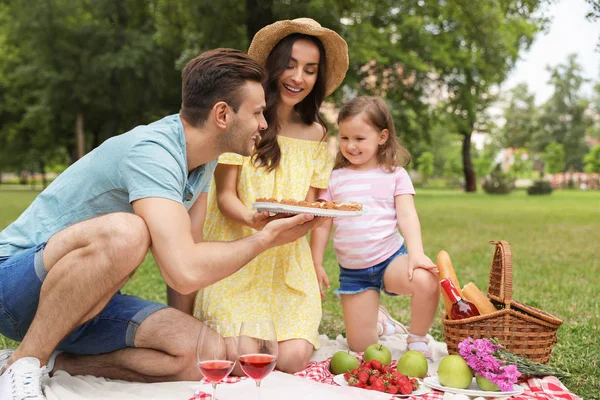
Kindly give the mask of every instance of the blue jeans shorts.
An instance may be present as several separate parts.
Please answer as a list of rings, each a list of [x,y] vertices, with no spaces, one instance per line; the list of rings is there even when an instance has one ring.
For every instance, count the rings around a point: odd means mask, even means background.
[[[134,346],[134,339],[137,327],[151,314],[168,306],[162,304],[142,299],[135,296],[125,295],[118,292],[98,315],[72,332],[58,345],[57,349],[74,354],[91,355],[106,353]],[[9,258],[0,257],[0,333],[9,338],[16,341],[22,341],[32,321],[37,310],[41,286],[47,274],[43,262],[42,253],[46,243],[36,246]]]
[[[407,254],[407,250],[404,244],[398,250],[387,259],[378,264],[367,268],[359,269],[349,269],[345,268],[340,265],[340,274],[339,279],[340,283],[340,287],[334,294],[355,294],[363,292],[370,289],[376,290],[379,294],[381,290],[388,295],[393,296],[397,294],[386,292],[383,277],[385,272],[390,263],[397,257]]]

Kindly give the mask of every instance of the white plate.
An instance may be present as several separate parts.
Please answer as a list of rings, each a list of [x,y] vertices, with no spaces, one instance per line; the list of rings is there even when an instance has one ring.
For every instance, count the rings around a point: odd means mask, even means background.
[[[256,202],[252,205],[258,212],[267,211],[274,213],[301,214],[299,213],[310,213],[317,216],[336,217],[350,217],[363,215],[364,211],[353,211],[331,210],[309,207],[295,206],[277,203],[261,202]]]
[[[413,396],[417,396],[425,394],[430,392],[431,388],[425,385],[419,380],[419,387],[410,394],[395,394],[391,396],[401,398],[407,398]],[[340,386],[350,387],[354,389],[361,390],[363,388],[358,388],[349,386],[344,377],[342,373],[338,375],[334,376],[334,382]]]
[[[451,388],[441,385],[437,376],[433,376],[424,378],[424,384],[438,390],[458,394],[464,394],[468,396],[479,397],[497,397],[514,396],[522,394],[524,390],[520,385],[513,385],[513,391],[502,392],[496,391],[482,391],[476,383],[475,377],[470,386],[466,389],[461,389]]]

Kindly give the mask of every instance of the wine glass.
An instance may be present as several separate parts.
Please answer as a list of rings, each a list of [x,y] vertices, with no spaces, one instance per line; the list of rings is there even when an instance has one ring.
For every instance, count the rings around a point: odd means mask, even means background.
[[[216,400],[216,392],[217,384],[230,374],[234,367],[237,349],[236,342],[236,332],[234,323],[220,320],[208,320],[203,322],[198,340],[196,354],[197,364],[205,379],[210,382],[213,388],[212,400]]]
[[[272,372],[276,365],[278,350],[278,343],[274,323],[270,320],[259,320],[255,321],[244,321],[241,326],[238,341],[238,353],[240,366],[244,373],[256,382],[257,390],[257,399],[260,399],[260,386],[261,382],[268,374]]]

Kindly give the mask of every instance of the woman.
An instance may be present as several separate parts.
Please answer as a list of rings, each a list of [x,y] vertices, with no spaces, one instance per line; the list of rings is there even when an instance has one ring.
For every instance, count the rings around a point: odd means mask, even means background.
[[[204,237],[206,241],[221,240],[234,240],[251,235],[254,230],[260,230],[268,220],[268,213],[256,213],[250,208],[258,197],[315,201],[317,189],[326,188],[333,163],[325,139],[327,130],[319,114],[319,108],[324,98],[332,93],[342,82],[348,67],[347,43],[333,31],[322,27],[312,19],[302,18],[294,20],[279,21],[260,30],[253,39],[248,54],[268,69],[268,78],[265,84],[266,108],[263,113],[269,126],[262,134],[252,156],[244,157],[234,154],[224,154],[220,158],[209,193]],[[309,246],[305,237],[295,242],[265,252],[230,277],[198,292],[193,314],[202,320],[223,319],[240,323],[244,320],[271,319],[275,324],[279,345],[277,367],[281,371],[293,373],[305,368],[314,349],[319,347],[318,330],[321,318],[321,304],[318,284]]]

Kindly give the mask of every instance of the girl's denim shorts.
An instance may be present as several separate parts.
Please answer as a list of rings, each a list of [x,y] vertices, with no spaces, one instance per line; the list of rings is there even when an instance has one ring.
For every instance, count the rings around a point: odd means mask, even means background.
[[[334,292],[338,295],[343,294],[356,294],[371,289],[376,290],[379,294],[381,290],[392,297],[397,295],[386,291],[383,280],[384,273],[391,262],[398,257],[407,254],[407,250],[404,244],[398,250],[387,259],[380,263],[370,267],[361,269],[351,269],[345,268],[340,265],[340,274],[339,278],[340,284],[340,288]]]

